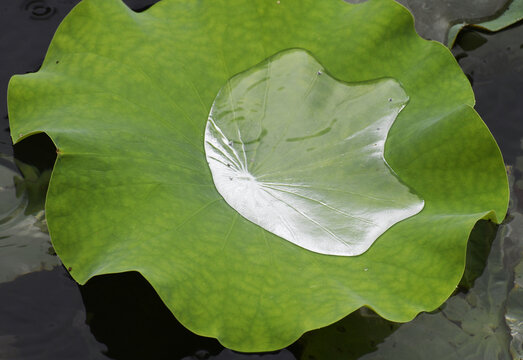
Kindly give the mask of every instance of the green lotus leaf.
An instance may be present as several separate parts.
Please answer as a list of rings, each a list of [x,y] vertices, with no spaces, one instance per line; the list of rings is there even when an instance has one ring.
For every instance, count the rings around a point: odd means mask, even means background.
[[[375,240],[394,224],[421,211],[423,202],[395,177],[394,173],[385,162],[383,153],[386,136],[394,120],[409,98],[394,79],[385,79],[369,83],[343,84],[329,76],[317,61],[303,50],[290,50],[278,54],[230,80],[220,92],[213,104],[205,134],[205,152],[217,190],[231,206],[247,219],[282,238],[309,250],[330,255],[359,255],[368,249]]]
[[[15,142],[37,132],[46,132],[57,146],[58,155],[48,191],[45,211],[54,248],[73,277],[82,284],[95,275],[133,270],[141,272],[182,324],[200,335],[217,337],[226,347],[243,351],[273,350],[289,344],[307,330],[326,326],[366,304],[388,320],[408,321],[421,311],[435,309],[452,293],[464,270],[467,237],[478,219],[502,220],[507,210],[508,188],[502,156],[490,133],[472,107],[474,103],[471,87],[450,53],[442,44],[422,40],[414,31],[412,18],[406,9],[392,1],[373,0],[357,5],[336,1],[289,0],[271,1],[198,1],[164,0],[142,13],[134,13],[118,0],[83,0],[58,28],[40,71],[11,79],[8,100],[12,138]],[[423,211],[391,226],[360,256],[331,256],[306,250],[262,228],[237,213],[217,191],[205,154],[204,134],[211,107],[221,88],[232,78],[284,50],[294,48],[308,51],[333,79],[355,87],[355,83],[384,78],[396,79],[410,100],[399,114],[387,134],[383,157],[402,183],[425,201]],[[315,135],[301,132],[288,137],[297,138]]]

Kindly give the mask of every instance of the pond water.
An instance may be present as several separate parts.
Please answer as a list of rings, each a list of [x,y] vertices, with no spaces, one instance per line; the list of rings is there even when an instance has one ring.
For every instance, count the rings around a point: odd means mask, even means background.
[[[53,33],[60,21],[78,0],[26,0],[4,2],[0,6],[0,75],[0,198],[0,269],[8,263],[12,274],[2,270],[0,281],[0,359],[58,360],[63,359],[239,359],[357,359],[374,350],[385,339],[382,352],[386,351],[387,339],[399,334],[406,328],[383,320],[367,310],[357,312],[329,327],[311,332],[288,348],[278,352],[265,354],[239,354],[223,348],[216,340],[195,335],[179,324],[146,281],[136,272],[92,278],[85,286],[77,286],[53,253],[46,232],[42,209],[45,186],[55,158],[54,146],[46,135],[32,136],[13,147],[9,135],[6,99],[7,82],[13,74],[36,71],[40,66]],[[523,107],[523,25],[519,24],[494,34],[468,30],[460,34],[453,53],[472,83],[477,99],[476,109],[490,128],[500,147],[516,185],[512,200],[512,217],[518,220],[523,202],[518,180],[523,178],[523,125],[522,121]],[[127,0],[127,5],[136,10],[144,10],[157,0]],[[491,242],[495,228],[483,223],[478,233]],[[499,335],[496,345],[508,347],[509,337]],[[519,258],[515,255],[511,263],[503,267],[509,275]],[[513,236],[511,242],[506,242],[518,252],[517,241],[522,239]],[[24,174],[25,182],[13,180],[15,173]],[[25,195],[16,197],[16,189],[25,189]],[[364,358],[380,358],[379,351]],[[506,351],[501,351],[500,359],[509,358]],[[462,322],[459,318],[456,322],[459,331]],[[479,267],[479,274],[485,263],[480,261]],[[519,234],[516,227],[511,233]],[[512,221],[513,227],[520,223]]]

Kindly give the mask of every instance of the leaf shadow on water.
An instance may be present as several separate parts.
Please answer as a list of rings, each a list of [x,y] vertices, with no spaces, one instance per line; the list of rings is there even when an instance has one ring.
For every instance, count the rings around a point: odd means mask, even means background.
[[[108,356],[117,359],[143,359],[148,358],[153,354],[156,359],[169,359],[198,354],[204,357],[204,352],[208,355],[216,355],[223,347],[213,338],[204,338],[194,334],[178,323],[170,311],[163,303],[149,283],[137,271],[92,278],[86,285],[80,287],[81,294],[87,311],[87,322],[98,340],[108,345]]]
[[[96,277],[80,288],[87,315],[87,323],[98,341],[107,345],[108,350],[105,354],[114,359],[172,359],[195,360],[211,359],[220,360],[252,360],[256,359],[275,360],[294,360],[295,358],[289,350],[276,351],[271,353],[251,354],[245,354],[234,352],[224,348],[216,339],[199,336],[189,331],[178,322],[156,293],[150,284],[137,271]]]

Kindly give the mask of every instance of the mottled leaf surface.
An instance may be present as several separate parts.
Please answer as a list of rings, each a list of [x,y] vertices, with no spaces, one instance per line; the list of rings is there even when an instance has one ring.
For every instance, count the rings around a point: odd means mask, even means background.
[[[46,201],[46,213],[50,234],[56,251],[77,282],[84,283],[94,275],[134,270],[143,274],[181,323],[200,335],[217,337],[225,346],[242,351],[271,350],[290,344],[305,331],[330,324],[366,304],[379,314],[394,321],[410,321],[419,311],[436,309],[452,292],[463,274],[468,234],[479,218],[501,221],[507,209],[508,189],[505,170],[498,147],[474,109],[473,94],[468,81],[445,46],[419,38],[414,30],[412,17],[406,9],[392,1],[374,0],[356,6],[339,1],[286,0],[276,1],[162,1],[142,13],[134,13],[118,0],[83,0],[59,27],[39,72],[12,78],[8,95],[11,134],[15,142],[37,132],[47,132],[59,150]],[[229,206],[215,188],[204,151],[204,131],[212,103],[227,80],[283,50],[297,47],[309,51],[333,78],[350,83],[389,77],[397,80],[411,100],[399,114],[387,136],[384,153],[386,161],[402,181],[426,202],[422,212],[390,227],[363,255],[350,257],[321,255],[296,246],[248,221]]]

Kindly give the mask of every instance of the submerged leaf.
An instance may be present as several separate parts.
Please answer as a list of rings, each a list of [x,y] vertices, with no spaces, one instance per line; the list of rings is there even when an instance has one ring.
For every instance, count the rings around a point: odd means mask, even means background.
[[[60,259],[53,253],[43,214],[43,201],[49,177],[48,170],[41,174],[37,169],[27,164],[8,158],[0,158],[0,208],[0,260],[0,283],[11,281],[19,276],[29,273],[42,270],[50,270],[54,267],[60,265]],[[19,172],[15,170],[15,163],[22,172],[22,179]]]
[[[504,9],[511,0],[442,0],[438,1],[428,0],[398,0],[398,2],[404,5],[412,12],[415,19],[415,24],[417,32],[424,38],[438,41],[442,43],[446,43],[448,31],[453,24],[465,22],[472,22],[495,16]]]
[[[383,154],[386,136],[395,118],[409,99],[396,80],[386,79],[365,83],[345,84],[333,79],[317,61],[303,50],[290,50],[276,55],[249,70],[231,79],[221,90],[213,105],[206,129],[205,138],[206,155],[217,189],[227,202],[243,216],[267,230],[293,243],[312,251],[333,255],[359,255],[368,249],[377,238],[394,224],[421,211],[424,203],[395,177],[393,170],[386,164]]]
[[[338,1],[292,0],[271,1],[231,0],[196,1],[164,0],[142,13],[134,13],[118,0],[83,0],[59,27],[39,72],[12,78],[8,94],[11,134],[15,142],[37,132],[46,132],[59,149],[47,196],[46,215],[54,248],[77,282],[84,283],[94,275],[135,270],[144,275],[179,321],[200,335],[217,337],[226,347],[246,351],[274,350],[290,344],[305,331],[330,324],[366,304],[380,315],[395,321],[410,321],[419,311],[435,309],[453,292],[463,273],[467,238],[476,221],[484,217],[500,222],[507,210],[508,188],[504,165],[497,144],[475,111],[473,94],[468,81],[445,46],[420,39],[413,30],[412,18],[406,9],[390,0],[372,0],[357,6]],[[307,49],[337,80],[352,83],[387,77],[397,79],[410,99],[388,132],[384,150],[385,159],[404,184],[415,191],[426,204],[421,212],[390,227],[366,252],[358,256],[328,256],[305,250],[248,221],[230,207],[215,188],[204,151],[204,133],[211,106],[221,87],[231,78],[281,51],[293,48]],[[312,134],[288,134],[290,139]],[[339,174],[332,174],[333,182],[340,182]]]
[[[507,9],[500,15],[490,20],[478,22],[460,22],[450,27],[447,37],[447,45],[451,48],[454,44],[458,33],[466,26],[470,26],[491,31],[498,31],[518,22],[523,19],[523,0],[512,0]]]
[[[505,320],[509,328],[512,339],[510,345],[510,350],[514,359],[519,359],[523,358],[523,256],[522,256],[519,263],[514,270],[515,279],[514,280],[514,286],[509,295],[506,306],[507,310],[505,316]],[[520,254],[523,253],[523,245],[520,248]]]

